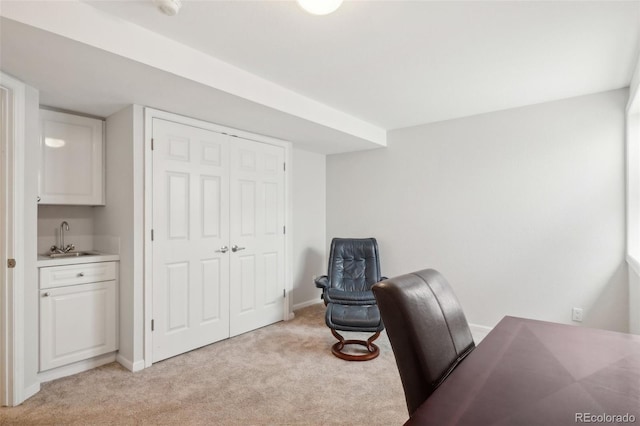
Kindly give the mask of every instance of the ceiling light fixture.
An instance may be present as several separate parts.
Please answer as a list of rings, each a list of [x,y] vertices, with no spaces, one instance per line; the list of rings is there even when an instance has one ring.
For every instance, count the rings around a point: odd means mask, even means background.
[[[333,12],[339,8],[343,1],[344,0],[297,0],[297,3],[306,11],[312,14],[317,15],[324,15],[329,14]]]
[[[161,12],[169,16],[173,16],[178,13],[182,5],[182,0],[154,0],[155,4]]]

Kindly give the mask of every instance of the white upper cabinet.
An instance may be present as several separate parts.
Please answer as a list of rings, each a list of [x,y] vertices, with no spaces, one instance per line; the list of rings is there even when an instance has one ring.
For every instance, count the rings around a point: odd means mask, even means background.
[[[38,180],[39,184],[39,204],[84,205],[105,205],[104,188],[104,121],[99,119],[91,118],[65,113],[40,109],[40,164]]]

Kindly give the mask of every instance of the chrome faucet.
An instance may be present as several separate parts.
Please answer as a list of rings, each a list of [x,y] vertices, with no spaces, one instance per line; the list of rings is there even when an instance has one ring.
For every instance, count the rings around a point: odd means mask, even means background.
[[[53,245],[50,249],[51,252],[63,253],[67,253],[75,249],[75,246],[72,244],[65,246],[64,235],[65,230],[69,232],[69,225],[67,221],[63,221],[60,225],[59,234],[60,232],[60,247]]]
[[[64,235],[65,230],[69,232],[69,225],[67,221],[63,221],[60,226],[60,235],[61,241],[60,248],[64,251],[68,251],[65,246]]]

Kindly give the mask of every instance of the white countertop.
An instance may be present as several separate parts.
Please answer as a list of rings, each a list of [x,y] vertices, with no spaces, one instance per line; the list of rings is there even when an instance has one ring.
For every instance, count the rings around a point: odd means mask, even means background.
[[[113,254],[103,253],[91,250],[91,252],[96,254],[74,257],[68,257],[52,258],[46,255],[38,255],[36,266],[38,267],[45,267],[67,265],[114,261],[119,261],[119,255]]]

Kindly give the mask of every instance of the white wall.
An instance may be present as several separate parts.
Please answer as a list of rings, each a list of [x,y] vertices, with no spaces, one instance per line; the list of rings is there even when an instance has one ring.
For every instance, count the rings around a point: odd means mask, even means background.
[[[572,306],[584,308],[584,325],[623,331],[628,329],[628,293],[625,257],[624,115],[627,89],[409,128],[390,132],[388,149],[328,156],[327,161],[327,236],[377,237],[380,245],[383,275],[392,276],[428,267],[440,270],[453,286],[471,323],[493,327],[505,314],[569,323]]]
[[[321,275],[326,273],[327,266],[325,253],[326,245],[326,156],[298,149],[293,149],[292,185],[293,223],[293,308],[297,309],[315,303],[320,303],[320,291],[315,286],[312,279],[313,275]]]
[[[628,272],[629,276],[629,331],[636,334],[640,334],[640,89],[640,57],[636,65],[629,87],[629,100],[627,104],[627,186],[627,251],[629,266]]]
[[[69,231],[65,231],[65,245],[73,243],[78,251],[90,250],[94,250],[94,212],[93,207],[86,206],[38,205],[38,253],[44,253],[49,252],[51,245],[60,245],[59,238],[59,231],[61,222],[66,220],[69,225]]]
[[[106,127],[106,206],[96,207],[94,211],[96,249],[111,252],[116,247],[120,255],[119,296],[119,352],[117,358],[122,365],[131,370],[136,371],[144,368],[143,351],[144,347],[143,332],[143,315],[144,311],[143,296],[143,240],[144,236],[143,219],[143,110],[141,106],[130,106],[107,118]]]
[[[636,334],[640,334],[640,111],[640,95],[635,91],[637,98],[633,109],[627,108],[627,144],[626,149],[627,175],[627,255],[629,282],[629,331]]]
[[[629,281],[629,333],[640,334],[640,279],[639,268],[635,268],[632,266],[628,267]]]

